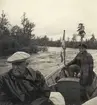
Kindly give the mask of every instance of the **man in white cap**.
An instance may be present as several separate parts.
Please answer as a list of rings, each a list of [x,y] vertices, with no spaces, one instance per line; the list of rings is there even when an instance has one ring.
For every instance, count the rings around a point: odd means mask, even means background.
[[[27,64],[29,63],[26,62],[27,60],[30,56],[29,54],[25,52],[20,52],[20,51],[15,53],[7,59],[7,62],[12,63],[12,69],[3,75],[0,76],[0,90],[2,95],[0,97],[0,105],[2,104],[3,105],[29,105],[35,100],[38,98],[43,97],[49,98],[50,92],[49,88],[48,87],[46,84],[45,80],[42,74],[38,71],[36,71],[30,68],[30,69],[27,68]]]

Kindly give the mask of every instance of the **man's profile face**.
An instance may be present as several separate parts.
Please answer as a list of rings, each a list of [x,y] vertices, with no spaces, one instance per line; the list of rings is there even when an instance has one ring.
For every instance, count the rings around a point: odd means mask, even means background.
[[[86,48],[82,47],[79,47],[79,50],[82,54],[85,50],[86,52]]]
[[[24,62],[20,62],[16,63],[12,63],[12,68],[13,70],[12,71],[15,76],[23,76],[23,73],[24,75],[26,68],[25,70],[26,66],[26,63]]]

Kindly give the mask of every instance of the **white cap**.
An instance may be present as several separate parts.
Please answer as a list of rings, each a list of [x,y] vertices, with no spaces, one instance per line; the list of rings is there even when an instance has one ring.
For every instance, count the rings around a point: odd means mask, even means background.
[[[81,105],[97,105],[97,97],[93,98]]]
[[[29,54],[25,52],[19,51],[15,53],[7,59],[7,62],[12,63],[16,62],[20,62],[24,61],[30,57],[30,54]]]
[[[54,104],[55,105],[65,105],[65,101],[64,98],[60,92],[51,92],[49,100],[50,99]]]

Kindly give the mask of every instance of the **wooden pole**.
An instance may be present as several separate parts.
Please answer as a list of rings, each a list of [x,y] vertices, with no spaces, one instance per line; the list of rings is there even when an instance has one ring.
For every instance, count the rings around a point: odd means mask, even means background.
[[[63,44],[64,44],[63,48],[64,60],[64,66],[66,62],[65,56],[66,58],[66,51],[65,38],[65,29],[63,32]]]
[[[63,39],[62,43],[63,53],[63,57],[64,67],[66,66],[66,47],[65,34],[65,29],[63,32]],[[63,72],[62,72],[66,77],[69,76],[68,71],[67,72],[64,68],[63,70]]]

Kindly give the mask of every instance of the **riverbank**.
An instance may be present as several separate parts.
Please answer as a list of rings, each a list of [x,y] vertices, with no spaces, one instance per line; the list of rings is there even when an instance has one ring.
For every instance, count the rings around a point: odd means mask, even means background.
[[[48,51],[44,52],[40,52],[36,54],[32,54],[29,60],[30,61],[29,66],[33,68],[42,72],[44,76],[48,75],[49,74],[53,71],[57,70],[59,67],[60,66],[64,63],[61,62],[60,51],[61,53],[61,48],[54,47],[50,47],[49,46]],[[76,49],[72,49],[68,48],[66,50],[66,63],[70,61],[75,57],[78,52],[78,49],[74,50]],[[11,68],[11,64],[10,64],[5,61],[7,60],[3,58],[1,59],[0,60],[0,74],[5,72],[9,70]],[[94,59],[94,70],[97,74],[97,51],[95,50],[88,50],[92,55]]]

